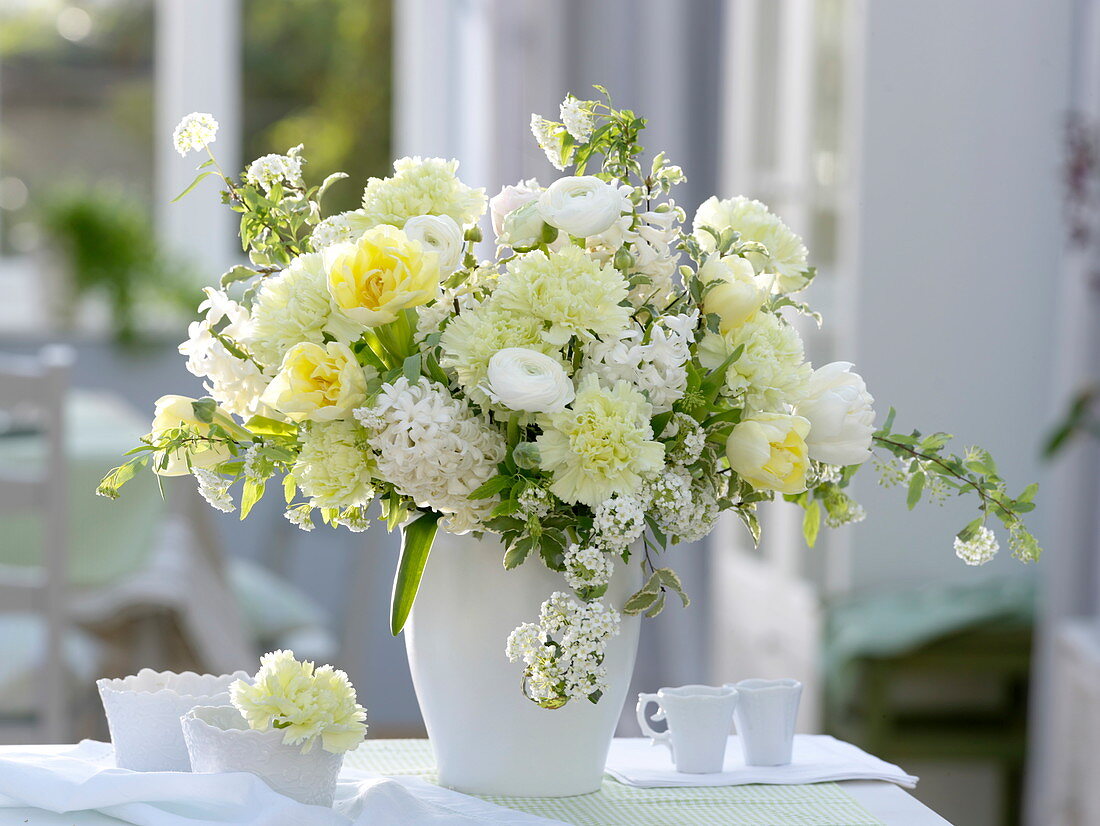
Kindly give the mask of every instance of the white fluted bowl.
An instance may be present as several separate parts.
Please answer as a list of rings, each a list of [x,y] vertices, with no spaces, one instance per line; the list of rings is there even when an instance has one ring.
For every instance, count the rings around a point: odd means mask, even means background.
[[[138,771],[190,771],[191,767],[179,719],[194,706],[230,706],[228,688],[236,679],[250,680],[250,676],[242,671],[227,675],[164,672],[142,669],[135,675],[117,679],[99,679],[97,685],[107,719],[118,767]]]
[[[275,791],[306,804],[331,807],[333,803],[337,781],[344,755],[327,752],[316,744],[308,753],[302,753],[300,747],[286,745],[282,742],[283,734],[277,730],[259,731],[250,729],[241,714],[233,707],[195,707],[182,717],[182,728],[193,770],[197,773],[248,772],[259,776]]]

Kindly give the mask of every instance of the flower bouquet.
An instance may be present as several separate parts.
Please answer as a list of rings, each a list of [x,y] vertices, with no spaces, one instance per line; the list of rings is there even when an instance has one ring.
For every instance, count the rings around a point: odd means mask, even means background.
[[[685,176],[662,152],[642,166],[644,117],[619,109],[599,86],[602,100],[565,99],[558,122],[533,115],[532,132],[553,167],[569,173],[543,188],[534,178],[505,188],[491,200],[456,177],[458,162],[414,157],[395,161],[393,176],[368,180],[359,209],[325,217],[321,199],[341,173],[308,183],[302,147],[253,161],[238,180],[226,175],[210,152],[217,125],[208,114],[185,117],[175,136],[178,150],[209,153],[190,189],[208,175],[222,181],[224,203],[240,215],[242,244],[249,257],[209,289],[181,350],[192,373],[205,378],[208,398],[164,397],[158,401],[151,432],[99,488],[110,497],[143,466],[161,475],[192,475],[211,506],[245,515],[280,480],[290,522],[311,531],[317,521],[362,532],[375,518],[404,532],[391,609],[392,632],[398,634],[408,619],[437,531],[495,537],[504,569],[544,565],[558,583],[507,638],[491,643],[514,662],[515,685],[540,710],[599,702],[608,690],[604,651],[627,617],[657,615],[670,597],[689,604],[679,577],[660,561],[664,547],[707,537],[724,511],[732,512],[758,541],[757,505],[780,496],[802,508],[805,540],[813,546],[820,527],[859,522],[864,512],[847,492],[852,478],[877,450],[884,482],[903,484],[910,508],[924,498],[971,493],[979,512],[955,537],[955,551],[970,565],[988,561],[999,547],[989,524],[1001,523],[1015,556],[1031,561],[1040,549],[1021,518],[1034,507],[1035,484],[1012,496],[986,450],[950,451],[948,433],[895,432],[893,410],[878,427],[865,383],[846,361],[812,368],[793,318],[821,319],[800,297],[816,275],[800,238],[758,200],[710,198],[696,211],[691,226],[670,193]],[[609,598],[612,574],[620,567],[641,572],[637,587],[619,601]],[[492,223],[491,258],[481,258],[482,224]]]

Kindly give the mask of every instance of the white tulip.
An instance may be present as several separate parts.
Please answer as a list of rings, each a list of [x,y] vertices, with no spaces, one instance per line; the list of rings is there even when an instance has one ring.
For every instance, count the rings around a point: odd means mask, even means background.
[[[559,361],[543,353],[525,348],[512,347],[497,351],[491,358],[488,366],[486,391],[492,400],[513,410],[537,413],[550,413],[562,410],[575,398],[574,386]]]
[[[865,383],[861,376],[851,371],[853,364],[846,362],[833,362],[814,371],[807,385],[804,397],[798,404],[795,413],[811,421],[811,428],[806,440],[811,458],[828,464],[839,466],[861,464],[869,458],[874,424],[873,398],[867,391]]]
[[[503,233],[504,220],[507,215],[527,203],[537,200],[542,190],[537,180],[533,178],[521,181],[517,184],[504,186],[498,194],[489,200],[489,207],[494,234],[499,237]]]
[[[515,249],[524,249],[532,247],[539,243],[546,224],[539,210],[537,202],[531,201],[508,213],[503,220],[502,231],[498,234],[497,243],[501,246],[509,246]]]
[[[607,230],[617,221],[621,213],[630,209],[629,203],[615,186],[592,176],[569,176],[557,180],[538,198],[539,212],[547,223],[572,236],[582,238],[599,235]]]
[[[439,268],[442,276],[451,275],[461,264],[465,244],[462,230],[454,219],[446,215],[423,215],[408,219],[404,227],[405,234],[411,239],[419,242],[429,251],[436,251],[439,256]]]
[[[706,292],[703,303],[704,312],[717,314],[720,319],[720,330],[726,334],[740,327],[764,304],[770,293],[771,277],[756,275],[750,260],[736,256],[719,257],[711,254],[699,269],[698,278],[702,283],[718,282]]]

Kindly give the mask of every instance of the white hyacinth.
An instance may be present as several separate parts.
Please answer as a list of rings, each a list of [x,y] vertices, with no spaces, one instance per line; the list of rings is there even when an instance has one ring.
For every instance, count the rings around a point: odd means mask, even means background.
[[[229,323],[221,327],[219,335],[233,341],[240,341],[249,337],[252,325],[248,311],[221,291],[206,287],[206,300],[199,305],[199,312],[205,311],[205,319],[191,323],[188,328],[189,339],[179,345],[179,352],[187,357],[187,369],[195,376],[207,378],[203,388],[229,412],[246,418],[266,410],[260,399],[269,381],[253,361],[233,355],[213,332],[225,319]]]
[[[288,155],[270,154],[258,158],[248,165],[244,174],[245,180],[249,183],[263,188],[269,194],[276,184],[283,184],[299,190],[304,187],[302,172],[303,159],[292,149]],[[302,147],[300,146],[295,149],[300,151]]]
[[[210,506],[224,513],[232,513],[235,509],[235,505],[229,491],[231,481],[206,468],[195,467],[191,470],[196,482],[198,493]]]
[[[472,501],[468,495],[497,473],[497,464],[503,460],[506,446],[500,434],[472,411],[464,400],[452,397],[446,388],[425,378],[411,384],[404,376],[383,386],[373,406],[355,411],[355,416],[371,433],[369,440],[378,455],[377,466],[378,476],[392,483],[399,492],[412,498],[419,504],[449,515],[441,526],[454,533],[463,533],[477,528],[496,504],[496,497]]]
[[[582,602],[563,592],[556,592],[542,605],[538,623],[525,623],[515,629],[507,640],[506,653],[511,662],[522,661],[525,665],[525,691],[532,700],[545,707],[556,708],[571,700],[596,699],[607,689],[606,670],[603,664],[608,640],[620,632],[620,618],[619,613],[599,602]],[[548,638],[556,644],[547,643]]]
[[[651,329],[649,343],[643,343],[644,337],[642,330],[636,328],[629,330],[618,339],[596,340],[590,343],[586,349],[582,374],[595,373],[605,382],[612,385],[619,380],[626,380],[645,393],[655,413],[667,412],[683,395],[687,385],[686,363],[690,357],[690,346],[693,340],[693,332],[698,320],[698,310],[690,314],[664,318]]]
[[[201,151],[208,145],[214,142],[218,129],[218,123],[210,113],[193,112],[182,118],[173,132],[173,142],[177,152],[182,156],[186,156],[190,151]]]
[[[596,548],[584,547],[572,543],[565,552],[565,578],[570,587],[579,592],[585,589],[596,588],[607,585],[613,572],[613,562],[610,555]]]
[[[957,556],[968,565],[975,566],[982,565],[992,560],[999,550],[999,544],[993,531],[985,526],[980,526],[972,538],[966,540],[956,537],[954,541],[954,548]]]

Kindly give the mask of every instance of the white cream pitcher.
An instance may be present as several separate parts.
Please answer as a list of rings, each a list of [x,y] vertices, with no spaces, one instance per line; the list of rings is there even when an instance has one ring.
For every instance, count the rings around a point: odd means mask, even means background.
[[[663,687],[655,694],[640,693],[635,713],[641,730],[655,744],[664,744],[669,748],[677,771],[696,774],[721,772],[723,768],[724,756],[733,714],[738,698],[738,691],[731,687],[714,687],[702,685],[687,685],[676,688]],[[667,730],[662,732],[655,731],[646,719],[647,708],[652,702],[660,708],[649,720],[667,722]]]

